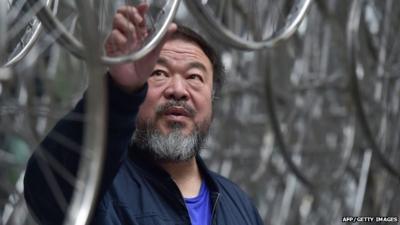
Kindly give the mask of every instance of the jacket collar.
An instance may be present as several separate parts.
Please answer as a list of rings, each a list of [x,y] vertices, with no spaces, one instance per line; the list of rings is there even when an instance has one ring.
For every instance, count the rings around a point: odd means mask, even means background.
[[[136,145],[132,144],[129,150],[129,157],[132,162],[139,168],[145,177],[149,179],[158,181],[158,182],[162,181],[167,183],[172,181],[170,174],[157,164],[147,152],[147,151],[142,149]],[[199,169],[204,181],[205,181],[207,186],[211,193],[218,194],[220,189],[215,179],[215,175],[208,169],[203,160],[198,154],[196,157],[196,161],[198,165]]]

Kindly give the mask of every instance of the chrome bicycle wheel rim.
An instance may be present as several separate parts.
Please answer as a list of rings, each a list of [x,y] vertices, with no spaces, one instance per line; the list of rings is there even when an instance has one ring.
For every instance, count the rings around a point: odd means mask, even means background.
[[[39,7],[36,5],[31,6],[25,5],[28,2],[19,3],[18,1],[8,2],[7,9],[7,17],[2,21],[7,23],[3,25],[7,28],[7,35],[3,35],[5,39],[7,49],[4,51],[7,54],[3,60],[2,67],[11,67],[17,63],[27,55],[30,50],[36,42],[39,36],[42,31],[42,26],[39,20],[35,15]],[[46,0],[45,5],[50,8],[57,9],[58,0],[55,1],[51,0]],[[28,12],[16,12],[12,10],[19,7],[18,11],[27,8]],[[7,21],[11,19],[9,18],[17,20],[15,21]],[[15,15],[16,14],[23,13],[19,16]],[[15,37],[19,40],[16,42]],[[32,19],[27,18],[32,16]],[[12,24],[11,28],[8,26]],[[12,46],[8,46],[11,44]]]
[[[111,57],[102,54],[98,56],[105,65],[118,64],[138,60],[153,50],[162,39],[166,33],[169,25],[172,21],[177,11],[181,0],[168,0],[161,10],[158,16],[160,21],[156,21],[153,28],[155,30],[146,40],[141,48],[126,55],[121,56]],[[85,47],[81,41],[76,38],[51,12],[46,6],[43,5],[37,15],[45,28],[50,32],[55,30],[61,34],[57,38],[58,43],[65,47],[72,54],[84,60],[85,53],[84,55]],[[35,3],[38,0],[27,0]]]
[[[269,115],[273,128],[278,146],[283,158],[294,175],[314,193],[319,193],[330,188],[334,185],[345,183],[343,177],[349,164],[354,148],[356,129],[356,117],[348,103],[350,99],[350,93],[347,89],[346,65],[347,65],[345,48],[338,48],[346,38],[344,30],[347,20],[346,15],[343,19],[333,21],[317,7],[312,7],[304,31],[295,37],[298,40],[288,41],[287,45],[270,50],[267,56],[271,63],[268,67],[266,84],[267,94],[266,104],[268,105]],[[285,63],[292,65],[286,69],[274,68],[282,59],[286,59]],[[332,41],[332,35],[338,28],[342,30]],[[343,6],[339,4],[329,4],[339,8]],[[322,49],[317,52],[312,49]]]
[[[398,125],[400,122],[397,118],[400,113],[397,106],[399,100],[397,98],[400,86],[395,67],[398,63],[398,57],[393,57],[396,53],[395,49],[399,48],[398,35],[400,31],[397,25],[397,21],[400,10],[398,6],[391,0],[381,2],[377,1],[358,0],[353,2],[351,9],[351,19],[348,24],[347,29],[348,34],[347,41],[349,59],[350,59],[349,65],[351,69],[350,85],[352,89],[352,95],[364,136],[378,161],[385,170],[399,181],[400,179],[400,167],[396,165],[399,158],[398,152],[399,140],[397,137],[399,133]],[[374,3],[377,11],[382,10],[383,14],[375,18],[376,25],[368,24],[366,14]],[[371,49],[363,49],[368,45],[379,53],[375,56],[367,51]],[[375,32],[367,29],[379,29],[379,32]],[[360,32],[364,32],[362,36]]]
[[[9,202],[1,202],[0,211],[4,224],[22,224],[35,224],[32,218],[27,217],[27,209],[23,200],[22,193],[13,174],[23,174],[27,159],[34,150],[39,151],[43,148],[36,146],[57,120],[63,117],[65,113],[71,110],[82,95],[87,86],[89,86],[86,96],[86,112],[85,117],[75,114],[65,119],[82,121],[86,133],[83,139],[83,144],[77,147],[82,150],[80,167],[77,177],[67,171],[48,151],[43,151],[39,154],[40,170],[48,175],[46,182],[58,205],[65,205],[65,214],[76,209],[81,214],[85,214],[72,221],[65,221],[64,224],[79,224],[86,223],[90,218],[90,213],[94,204],[101,173],[105,126],[105,94],[104,79],[105,69],[100,65],[89,64],[90,78],[85,76],[83,63],[75,59],[55,45],[48,33],[38,39],[38,44],[28,53],[26,57],[13,67],[0,70],[0,120],[0,160],[6,168],[5,173],[9,173],[13,176],[9,177],[2,176],[2,183],[8,186]],[[53,178],[56,174],[71,184],[77,184],[73,195],[84,194],[84,201],[74,205],[65,203],[62,199],[63,194],[58,191],[61,184]],[[53,133],[46,137],[63,146],[77,146],[66,137],[57,133]],[[7,211],[8,215],[2,213]],[[19,201],[15,201],[18,197]]]
[[[200,23],[207,32],[222,43],[230,45],[232,47],[244,50],[256,50],[264,48],[272,47],[289,38],[296,30],[305,16],[310,6],[312,0],[300,0],[292,2],[289,12],[282,19],[283,23],[279,27],[268,34],[265,34],[265,27],[261,28],[261,23],[266,22],[258,18],[252,18],[258,13],[251,13],[251,10],[257,11],[257,1],[253,0],[245,3],[249,5],[254,5],[247,14],[250,19],[250,26],[256,28],[247,28],[241,21],[241,26],[239,29],[244,29],[246,30],[245,34],[238,34],[233,31],[225,24],[220,20],[224,19],[218,17],[224,15],[215,15],[219,12],[213,12],[217,9],[212,9],[206,5],[209,2],[214,3],[212,1],[189,0],[185,2],[191,13],[198,19]],[[230,8],[223,5],[233,2],[239,2],[237,1],[214,1],[215,4],[221,4],[220,8],[218,10],[222,11],[226,8]],[[252,36],[252,39],[247,39],[246,35]],[[230,14],[239,14],[237,11]],[[276,4],[279,1],[275,1]],[[231,8],[235,8],[232,5]]]

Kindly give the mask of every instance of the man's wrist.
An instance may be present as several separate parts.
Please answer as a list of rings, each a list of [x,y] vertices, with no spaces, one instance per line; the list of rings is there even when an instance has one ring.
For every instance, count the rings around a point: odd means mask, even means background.
[[[127,94],[133,94],[138,93],[145,88],[146,84],[146,82],[142,84],[138,84],[138,85],[133,87],[131,86],[127,86],[121,85],[115,82],[114,83],[119,89]]]
[[[121,89],[121,87],[114,81],[109,73],[107,74],[107,78],[108,94],[109,104],[111,108],[116,108],[116,110],[129,112],[140,106],[140,105],[144,100],[147,93],[147,82],[143,84],[140,88],[134,91],[128,92],[125,90]]]

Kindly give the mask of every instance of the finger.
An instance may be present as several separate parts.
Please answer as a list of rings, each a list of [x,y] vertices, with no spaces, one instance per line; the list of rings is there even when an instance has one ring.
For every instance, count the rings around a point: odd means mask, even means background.
[[[119,30],[113,30],[111,34],[111,38],[110,43],[114,44],[116,46],[125,46],[128,40],[125,35],[120,32]]]
[[[124,49],[127,44],[127,40],[128,41],[124,34],[123,34],[118,30],[113,30],[109,36],[106,41],[105,48],[107,55],[114,55],[120,52]]]
[[[143,40],[147,35],[147,29],[144,14],[142,15],[139,13],[145,13],[148,9],[148,8],[147,4],[141,4],[140,6],[139,4],[139,9],[134,8],[136,7],[128,6],[124,6],[117,10],[117,14],[119,14],[125,17],[125,20],[129,21],[129,23],[134,25],[135,30],[139,40]]]
[[[126,18],[121,14],[119,13],[117,13],[113,22],[113,29],[117,29],[118,30],[125,35],[125,36],[132,45],[136,45],[137,43],[143,39],[142,34],[138,34],[138,29]]]
[[[140,15],[144,18],[146,13],[147,13],[148,9],[149,9],[149,5],[146,3],[142,3],[138,5],[137,8],[138,11]]]
[[[161,42],[160,45],[163,45],[171,36],[177,29],[177,24],[175,23],[171,23],[168,27],[167,33],[166,33]]]
[[[177,25],[175,23],[171,23],[168,28],[167,32],[156,48],[152,50],[153,51],[149,54],[155,55],[159,55],[160,52],[162,48],[166,41],[168,41],[173,33],[177,30]]]
[[[114,18],[113,23],[113,29],[117,29],[128,37],[131,34],[136,32],[136,28],[135,27],[125,16],[120,13],[117,13]]]
[[[136,7],[130,6],[123,6],[117,10],[117,13],[120,13],[132,23],[135,25],[139,26],[143,24],[144,22],[144,15],[141,15]]]
[[[146,25],[146,19],[145,14],[148,12],[149,6],[147,3],[142,3],[137,6],[137,9],[139,13],[143,19],[141,23],[138,23],[139,29],[140,32],[146,36],[148,31]]]
[[[173,22],[169,25],[168,29],[167,33],[169,34],[167,35],[172,35],[178,28],[177,24]]]

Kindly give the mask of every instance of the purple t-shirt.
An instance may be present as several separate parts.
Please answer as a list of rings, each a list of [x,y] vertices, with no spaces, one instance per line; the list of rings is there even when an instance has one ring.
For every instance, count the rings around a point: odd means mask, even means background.
[[[192,225],[210,225],[211,223],[211,208],[209,191],[207,187],[204,182],[202,182],[199,194],[195,197],[191,198],[185,198],[185,203],[188,210]]]

